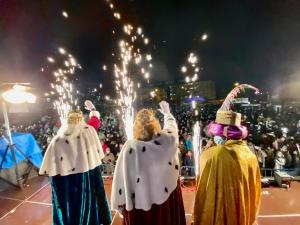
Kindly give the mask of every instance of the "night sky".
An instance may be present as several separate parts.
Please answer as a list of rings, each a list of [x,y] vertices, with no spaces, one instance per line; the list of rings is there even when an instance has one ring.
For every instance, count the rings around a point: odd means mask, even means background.
[[[151,49],[154,67],[152,78],[157,81],[176,80],[183,78],[180,69],[190,51],[198,54],[203,70],[199,78],[203,80],[213,80],[217,83],[218,93],[223,89],[229,90],[234,82],[247,83],[253,84],[264,90],[269,90],[276,94],[277,88],[288,88],[291,82],[298,91],[300,80],[300,0],[250,0],[246,1],[214,0],[203,1],[199,0],[164,1],[160,0],[120,0],[114,2],[124,20],[136,26],[142,26],[145,34],[151,39]],[[104,0],[25,0],[0,0],[0,82],[31,82],[34,87],[44,91],[49,88],[49,81],[53,78],[46,73],[42,73],[41,69],[46,63],[46,57],[53,54],[61,45],[72,52],[84,69],[78,75],[81,86],[94,86],[98,83],[104,82],[104,93],[109,93],[113,84],[113,75],[112,71],[103,72],[101,68],[102,64],[113,65],[113,59],[111,55],[120,37],[112,34],[112,29],[119,30],[121,25],[114,20],[111,12]],[[69,19],[62,18],[61,10],[68,11]],[[205,33],[209,35],[208,41],[203,42],[200,37]]]

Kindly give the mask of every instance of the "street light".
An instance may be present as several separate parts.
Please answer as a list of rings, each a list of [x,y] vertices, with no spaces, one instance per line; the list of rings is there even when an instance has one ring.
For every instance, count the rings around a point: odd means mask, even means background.
[[[3,110],[4,123],[6,131],[2,138],[7,142],[7,146],[4,153],[2,160],[0,164],[0,171],[1,171],[6,157],[9,150],[11,151],[12,157],[15,164],[15,171],[17,182],[19,186],[21,189],[23,188],[22,183],[20,183],[21,178],[20,178],[16,159],[15,152],[16,151],[20,152],[27,160],[29,162],[33,165],[31,161],[21,149],[16,146],[13,142],[11,133],[9,120],[7,106],[7,102],[12,104],[31,103],[35,103],[36,101],[36,96],[29,92],[30,89],[27,85],[29,84],[5,84],[1,86],[5,88],[10,87],[11,89],[4,91],[1,95],[0,101],[2,102]],[[10,182],[4,179],[4,178],[0,178],[2,179],[9,183],[11,183]]]

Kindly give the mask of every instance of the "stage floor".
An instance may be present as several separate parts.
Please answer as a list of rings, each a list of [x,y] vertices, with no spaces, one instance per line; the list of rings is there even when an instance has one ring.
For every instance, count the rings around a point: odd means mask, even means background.
[[[0,225],[18,225],[22,224],[37,225],[51,225],[51,188],[49,184],[48,178],[42,177],[35,177],[30,182],[30,186],[24,189],[24,192],[12,187],[10,189],[0,191]],[[259,225],[300,225],[300,182],[293,182],[291,188],[287,190],[278,188],[277,187],[265,188],[262,191],[262,200],[260,212],[258,220]],[[194,188],[183,188],[183,195],[187,220],[187,224],[190,224],[194,197]],[[121,224],[121,219],[118,214],[113,213],[113,225],[117,225]],[[105,186],[107,191],[108,197],[110,197],[111,181],[105,181]]]

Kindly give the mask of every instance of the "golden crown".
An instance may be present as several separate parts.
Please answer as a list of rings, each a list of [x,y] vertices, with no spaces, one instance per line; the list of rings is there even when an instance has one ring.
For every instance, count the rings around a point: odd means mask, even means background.
[[[83,113],[78,109],[74,110],[71,110],[68,114],[68,124],[76,124],[82,121],[83,119]]]

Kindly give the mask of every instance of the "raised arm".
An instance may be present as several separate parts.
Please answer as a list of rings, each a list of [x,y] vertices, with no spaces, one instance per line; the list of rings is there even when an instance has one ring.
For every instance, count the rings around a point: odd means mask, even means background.
[[[94,127],[97,132],[101,124],[100,117],[100,113],[97,111],[96,110],[95,106],[93,104],[90,100],[86,100],[85,103],[85,107],[89,112],[90,110],[89,117],[89,121],[88,119],[87,124]]]
[[[160,107],[160,111],[164,116],[164,125],[163,129],[171,132],[177,135],[178,133],[178,127],[176,121],[176,120],[173,115],[172,115],[170,111],[169,104],[167,102],[163,101],[159,103]]]

